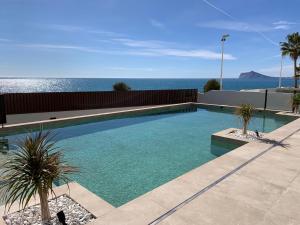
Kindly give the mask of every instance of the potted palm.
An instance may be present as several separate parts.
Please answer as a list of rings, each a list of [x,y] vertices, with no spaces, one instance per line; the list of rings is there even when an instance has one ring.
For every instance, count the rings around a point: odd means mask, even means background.
[[[253,115],[254,111],[254,107],[250,104],[243,104],[238,108],[236,109],[236,113],[241,119],[243,123],[243,135],[247,135],[247,129]]]
[[[38,193],[41,206],[41,213],[42,223],[47,223],[51,218],[48,203],[48,197],[51,192],[53,193],[53,181],[58,179],[68,183],[69,180],[67,175],[75,171],[74,167],[66,165],[62,158],[62,153],[59,149],[55,147],[55,142],[49,132],[40,131],[34,134],[29,134],[17,144],[18,150],[12,153],[12,154],[8,161],[3,166],[0,186],[2,202],[4,201],[8,211],[14,202],[18,202],[20,207],[25,208],[28,204],[30,199]]]

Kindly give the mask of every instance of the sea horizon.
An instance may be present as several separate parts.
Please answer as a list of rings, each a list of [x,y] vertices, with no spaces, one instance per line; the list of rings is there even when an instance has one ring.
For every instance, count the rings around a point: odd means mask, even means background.
[[[66,92],[89,91],[111,91],[114,83],[123,81],[129,85],[134,90],[146,90],[169,89],[197,89],[201,92],[203,91],[203,87],[208,80],[213,78],[54,78],[46,77],[48,78],[37,77],[32,78],[26,77],[8,78],[0,77],[0,93],[45,92]],[[258,89],[271,88],[277,88],[279,83],[279,78],[272,77],[267,79],[250,79],[228,78],[223,78],[223,86],[224,90]],[[293,83],[293,79],[285,76],[282,80],[282,86],[291,86]]]

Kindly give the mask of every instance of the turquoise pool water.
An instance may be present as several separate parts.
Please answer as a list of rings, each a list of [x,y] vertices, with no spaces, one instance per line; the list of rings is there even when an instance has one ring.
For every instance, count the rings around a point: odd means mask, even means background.
[[[241,121],[231,112],[226,109],[208,109],[195,107],[184,110],[165,113],[158,112],[147,115],[124,118],[119,118],[103,121],[96,121],[89,123],[56,128],[55,132],[58,136],[58,146],[64,149],[65,159],[71,164],[80,168],[80,173],[71,177],[73,179],[116,207],[121,205],[199,166],[236,147],[232,145],[216,143],[211,143],[211,134],[230,127],[241,127]],[[257,113],[250,124],[250,129],[257,129],[264,132],[269,132],[293,120],[271,114]],[[11,142],[19,135],[6,136]]]

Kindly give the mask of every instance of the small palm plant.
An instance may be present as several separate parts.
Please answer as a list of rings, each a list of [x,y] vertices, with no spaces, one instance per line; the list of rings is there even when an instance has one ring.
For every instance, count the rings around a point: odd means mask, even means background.
[[[295,94],[293,97],[293,112],[298,113],[300,104],[300,94],[298,93],[299,94]]]
[[[76,171],[75,167],[67,166],[62,159],[62,153],[59,149],[54,147],[55,142],[49,132],[40,131],[34,134],[29,134],[17,144],[18,150],[13,152],[9,160],[4,164],[1,179],[2,181],[0,185],[1,195],[2,200],[4,201],[9,210],[11,206],[14,202],[18,202],[20,207],[24,208],[27,206],[30,199],[37,194],[39,195],[41,207],[41,215],[43,223],[47,223],[51,218],[48,203],[48,197],[50,193],[53,193],[53,181],[59,179],[67,183],[69,180],[67,176],[68,174]]]
[[[254,111],[254,107],[250,104],[242,104],[238,109],[237,107],[236,114],[242,119],[243,123],[243,134],[246,135],[247,135],[247,129],[253,115]]]

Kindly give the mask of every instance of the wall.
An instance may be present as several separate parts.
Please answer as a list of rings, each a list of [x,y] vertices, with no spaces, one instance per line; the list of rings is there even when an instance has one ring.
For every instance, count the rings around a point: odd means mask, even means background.
[[[211,104],[225,105],[234,106],[238,106],[242,104],[251,104],[257,108],[264,108],[265,96],[265,92],[242,91],[212,91],[205,93],[199,93],[198,98],[198,102],[202,103]],[[273,110],[277,110],[290,111],[291,109],[292,98],[292,94],[288,93],[284,93],[268,92],[267,103],[267,109]]]
[[[127,107],[135,106],[154,105],[173,104],[189,102],[197,102],[197,89],[179,89],[177,90],[151,90],[129,91],[114,91],[92,92],[60,92],[38,93],[8,93],[3,95],[6,109],[6,114],[18,114],[27,113],[48,112],[61,111],[76,110],[97,109],[104,108]]]

